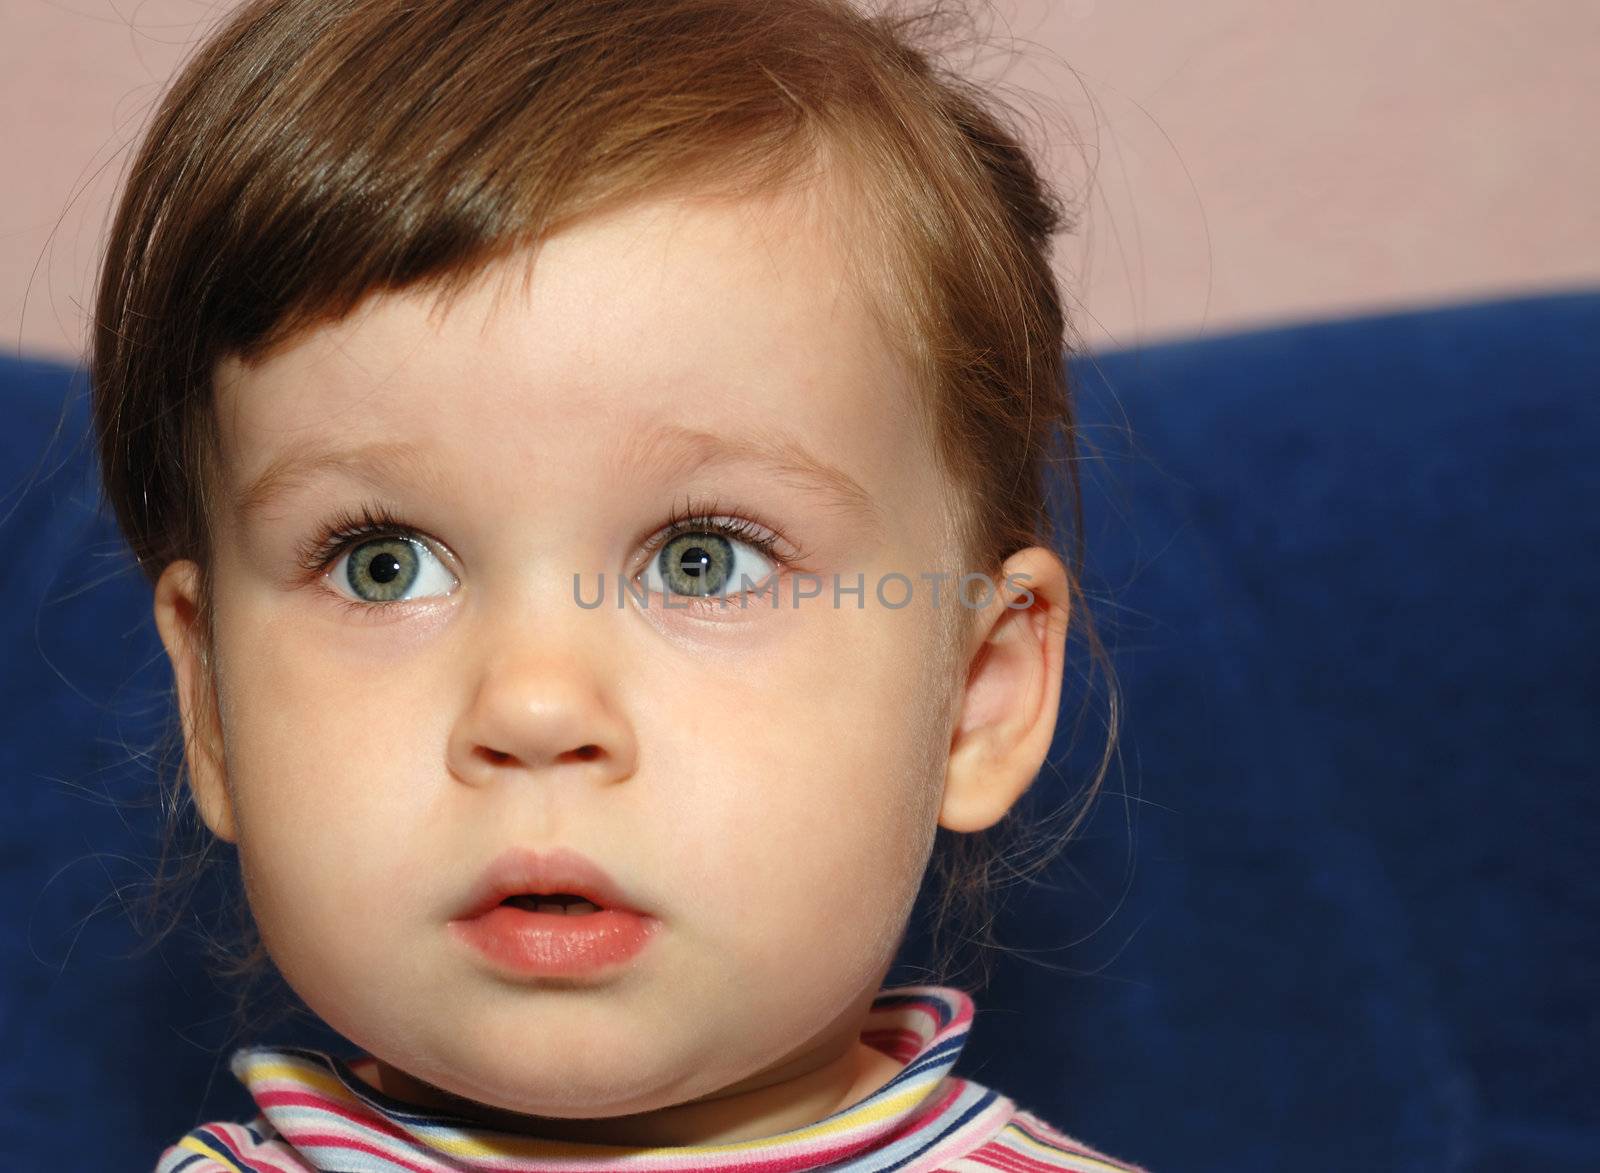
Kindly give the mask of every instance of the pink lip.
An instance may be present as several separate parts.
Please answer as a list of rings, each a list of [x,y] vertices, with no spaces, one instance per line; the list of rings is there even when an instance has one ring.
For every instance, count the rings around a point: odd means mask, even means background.
[[[545,853],[513,848],[500,855],[485,872],[450,927],[455,936],[501,968],[526,976],[581,976],[616,967],[636,956],[652,938],[660,921],[638,909],[617,884],[600,867],[576,851],[561,847]],[[529,910],[501,903],[508,895],[568,893],[586,898],[600,907],[600,911],[577,915]]]
[[[511,848],[499,855],[482,875],[456,916],[456,920],[470,920],[487,914],[512,895],[568,893],[588,899],[604,910],[614,910],[639,916],[647,915],[599,865],[572,848],[558,847],[542,853],[526,848]]]

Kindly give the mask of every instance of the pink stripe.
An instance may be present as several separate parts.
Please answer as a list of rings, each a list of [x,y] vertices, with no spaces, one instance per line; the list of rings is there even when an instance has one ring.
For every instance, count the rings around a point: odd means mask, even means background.
[[[269,1140],[257,1142],[243,1125],[228,1124],[229,1142],[237,1145],[236,1154],[252,1169],[267,1173],[315,1173],[314,1168],[301,1162],[290,1153],[284,1153],[283,1146]],[[296,1162],[292,1165],[282,1165],[266,1160],[269,1156],[276,1159],[286,1156]]]
[[[1004,1141],[996,1140],[990,1142],[969,1158],[996,1168],[1008,1170],[1012,1173],[1036,1173],[1060,1168],[1059,1164],[1032,1157],[1006,1147]]]
[[[315,1109],[351,1123],[361,1125],[403,1142],[414,1143],[414,1139],[386,1116],[372,1112],[363,1104],[359,1110],[353,1109],[342,1102],[315,1091],[296,1090],[262,1090],[254,1097],[262,1107],[290,1106]],[[284,1133],[293,1143],[299,1143],[300,1137]]]
[[[1014,1159],[1016,1155],[994,1141],[979,1150],[967,1155],[964,1159],[993,1168],[1013,1172],[1025,1167],[1018,1164]]]
[[[229,1122],[217,1122],[202,1126],[213,1135],[217,1147],[236,1163],[251,1169],[259,1169],[266,1173],[306,1173],[308,1166],[285,1167],[266,1163],[260,1154],[271,1153],[252,1137],[243,1125]],[[193,1155],[192,1150],[183,1156]]]
[[[922,1045],[922,1039],[915,1031],[902,1028],[879,1028],[861,1031],[861,1039],[869,1045],[892,1056],[904,1065],[915,1055]]]

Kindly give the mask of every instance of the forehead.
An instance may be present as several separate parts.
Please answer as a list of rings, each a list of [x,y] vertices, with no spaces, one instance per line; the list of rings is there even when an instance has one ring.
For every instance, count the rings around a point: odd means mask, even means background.
[[[907,491],[926,495],[931,466],[912,377],[883,336],[852,276],[850,231],[816,191],[799,189],[728,200],[657,200],[580,220],[530,251],[513,254],[486,268],[449,304],[422,289],[375,294],[345,320],[310,331],[253,369],[225,359],[217,371],[217,407],[227,475],[235,495],[267,466],[307,444],[361,444],[401,439],[436,447],[444,463],[554,456],[553,447],[575,453],[586,442],[624,447],[635,432],[667,422],[705,431],[783,429],[845,468],[873,494],[893,495],[895,479],[920,481]]]

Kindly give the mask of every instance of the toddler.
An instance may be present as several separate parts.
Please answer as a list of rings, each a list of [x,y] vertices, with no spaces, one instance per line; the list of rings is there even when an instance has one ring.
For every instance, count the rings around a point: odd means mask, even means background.
[[[174,673],[185,770],[176,784],[212,843],[235,852],[253,943],[240,971],[268,967],[356,1053],[257,1044],[234,1051],[231,1066],[260,1109],[252,1120],[198,1126],[159,1155],[158,1173],[254,1170],[1133,1170],[953,1069],[973,1019],[973,997],[953,984],[883,987],[932,860],[944,870],[944,912],[996,863],[981,848],[1041,771],[1058,721],[1069,616],[1084,630],[1080,561],[1061,557],[1046,498],[1056,460],[1078,504],[1062,305],[1048,262],[1062,208],[985,95],[916,46],[920,18],[833,0],[251,0],[234,10],[181,73],[150,126],[121,195],[100,279],[91,369],[102,484],[153,592],[155,620]],[[941,827],[962,870],[936,853]]]

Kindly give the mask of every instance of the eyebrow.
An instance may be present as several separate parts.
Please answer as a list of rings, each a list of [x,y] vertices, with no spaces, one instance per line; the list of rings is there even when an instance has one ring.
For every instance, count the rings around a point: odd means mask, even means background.
[[[326,475],[344,474],[375,488],[388,488],[405,480],[417,481],[419,474],[429,486],[437,483],[423,451],[414,444],[404,441],[375,441],[344,449],[301,448],[287,450],[276,457],[237,496],[234,503],[237,516],[241,522],[251,521],[288,492]]]
[[[615,474],[648,472],[671,481],[700,468],[745,463],[759,468],[785,486],[811,493],[843,518],[857,522],[880,536],[886,531],[882,515],[871,494],[841,468],[818,457],[792,434],[775,428],[736,434],[720,433],[668,422],[629,435],[610,451],[606,467]]]
[[[814,494],[827,507],[881,535],[885,529],[882,515],[872,496],[844,470],[819,458],[793,435],[776,429],[729,435],[666,422],[629,435],[609,451],[601,474],[608,476],[648,473],[671,480],[698,469],[744,462],[759,467],[785,485]],[[444,483],[419,446],[404,440],[371,442],[344,449],[292,449],[277,456],[238,495],[234,505],[241,522],[253,520],[287,492],[327,475],[344,474],[371,487],[389,489],[407,481],[438,493]]]

